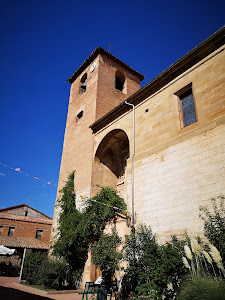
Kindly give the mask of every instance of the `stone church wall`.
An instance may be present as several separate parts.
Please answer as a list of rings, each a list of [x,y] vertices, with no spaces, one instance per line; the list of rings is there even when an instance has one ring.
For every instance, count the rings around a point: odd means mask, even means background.
[[[152,226],[153,231],[158,235],[160,240],[165,241],[173,234],[183,234],[186,230],[191,234],[196,235],[202,233],[203,228],[201,221],[198,216],[200,204],[207,204],[210,197],[225,194],[225,131],[224,127],[225,117],[225,52],[222,47],[213,53],[155,93],[135,107],[135,144],[134,171],[135,211],[137,215],[137,223],[143,222]],[[195,106],[197,122],[186,127],[182,127],[182,117],[179,111],[179,98],[175,93],[191,83]],[[121,117],[112,122],[95,134],[94,157],[100,143],[107,134],[116,129],[121,129],[127,134],[130,145],[130,155],[132,155],[132,145],[133,141],[132,128],[132,109]],[[131,212],[131,161],[130,157],[127,161],[126,175],[127,179],[127,197],[128,207]]]
[[[225,151],[224,147],[225,135],[225,126],[220,126],[206,132],[142,159],[138,166],[134,166],[135,170],[135,210],[137,213],[137,223],[142,222],[151,226],[153,231],[158,234],[161,241],[165,241],[169,239],[172,234],[182,235],[186,231],[191,235],[202,235],[203,231],[203,225],[199,215],[199,205],[209,205],[208,200],[211,197],[225,194]],[[128,190],[132,188],[129,183]]]

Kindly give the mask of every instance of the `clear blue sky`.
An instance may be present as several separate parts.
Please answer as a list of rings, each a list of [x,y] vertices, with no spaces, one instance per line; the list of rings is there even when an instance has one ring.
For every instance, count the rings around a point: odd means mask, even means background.
[[[66,81],[98,45],[108,50],[107,42],[111,42],[113,46],[111,53],[147,77],[142,85],[146,84],[152,79],[224,25],[225,21],[225,1],[220,0],[190,1],[125,1],[121,0],[107,1],[93,1],[21,0],[13,1],[1,1],[0,8],[0,57],[1,61],[0,76],[0,162],[13,168],[19,168],[24,172],[37,177],[57,184],[61,157],[69,96],[70,84]],[[25,203],[29,194],[28,204],[52,217],[53,213],[57,187],[46,184],[0,165],[0,208],[17,205]]]

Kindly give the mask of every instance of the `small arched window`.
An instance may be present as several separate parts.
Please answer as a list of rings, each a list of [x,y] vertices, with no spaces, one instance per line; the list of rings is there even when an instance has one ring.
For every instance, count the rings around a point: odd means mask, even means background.
[[[85,73],[82,77],[80,83],[80,93],[85,93],[86,92],[87,84],[87,73]]]
[[[120,72],[117,71],[115,77],[115,88],[118,90],[123,91],[124,87],[125,80],[125,76]]]

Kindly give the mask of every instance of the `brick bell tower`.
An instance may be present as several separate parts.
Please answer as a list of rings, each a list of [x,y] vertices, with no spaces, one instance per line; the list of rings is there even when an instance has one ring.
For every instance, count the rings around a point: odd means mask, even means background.
[[[68,80],[71,86],[68,111],[61,162],[56,203],[59,196],[59,190],[61,190],[67,180],[69,174],[75,169],[75,186],[77,197],[77,205],[79,205],[80,194],[86,197],[90,197],[92,190],[91,181],[92,183],[92,168],[94,155],[93,151],[94,147],[94,135],[89,127],[92,124],[113,108],[130,96],[140,88],[140,82],[145,77],[102,48],[98,46]],[[54,212],[52,238],[55,236],[54,232],[57,227],[57,221],[59,212],[59,208],[56,207]]]

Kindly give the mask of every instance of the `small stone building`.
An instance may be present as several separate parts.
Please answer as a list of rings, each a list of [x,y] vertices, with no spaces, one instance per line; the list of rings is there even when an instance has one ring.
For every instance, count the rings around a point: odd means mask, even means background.
[[[50,235],[51,233],[52,219],[39,211],[25,204],[20,205],[3,209],[0,209],[0,244],[10,248],[16,249],[16,252],[11,256],[0,256],[0,262],[4,262],[8,265],[10,263],[14,266],[20,266],[23,254],[24,248],[34,251],[38,250],[43,251],[47,251],[49,248]]]
[[[111,186],[117,189],[124,198],[136,224],[144,223],[150,226],[161,242],[168,241],[173,234],[182,235],[186,232],[194,236],[203,235],[203,225],[199,215],[199,205],[208,205],[210,197],[225,194],[225,26],[184,56],[140,89],[140,83],[145,77],[101,47],[97,47],[68,80],[71,85],[69,104],[59,179],[58,191],[62,188],[69,174],[74,170],[76,171],[75,184],[78,208],[80,196],[89,197],[95,193],[95,185]],[[55,235],[59,213],[59,209],[56,205],[53,220],[52,240]]]

